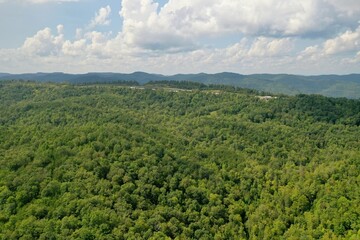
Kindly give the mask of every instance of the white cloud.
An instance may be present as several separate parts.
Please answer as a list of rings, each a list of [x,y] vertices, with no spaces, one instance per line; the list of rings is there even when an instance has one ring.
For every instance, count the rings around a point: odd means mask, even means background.
[[[86,58],[90,57],[97,58],[109,58],[113,55],[117,56],[115,51],[120,52],[121,42],[118,37],[114,38],[111,38],[111,32],[105,33],[95,31],[85,32],[83,35],[79,28],[76,32],[77,38],[73,41],[65,39],[63,33],[64,29],[63,25],[57,25],[57,34],[54,34],[50,28],[46,28],[37,32],[34,36],[26,39],[23,45],[19,50],[20,52],[29,56],[36,56],[47,57],[52,56],[61,58],[69,56],[74,57],[81,57]]]
[[[96,14],[95,12],[95,16],[91,21],[90,26],[91,28],[97,26],[109,25],[111,21],[109,18],[109,17],[111,13],[111,8],[108,4],[108,6],[100,8]]]
[[[247,73],[256,72],[300,72],[313,73],[341,68],[341,64],[349,64],[351,69],[359,69],[360,55],[360,27],[356,29],[360,9],[358,0],[345,0],[351,7],[342,6],[340,0],[225,0],[221,1],[211,0],[185,0],[179,1],[171,0],[159,10],[159,4],[151,0],[122,0],[122,7],[120,13],[123,19],[122,31],[117,33],[93,31],[96,26],[110,24],[111,7],[107,6],[99,9],[87,27],[77,29],[74,38],[64,39],[64,28],[61,24],[55,29],[46,28],[37,32],[34,36],[27,38],[21,48],[9,50],[0,50],[0,65],[4,71],[20,66],[24,69],[34,69],[38,71],[67,71],[71,72],[92,71],[111,71],[122,72],[139,70],[162,73],[193,72],[205,71],[209,72],[230,71]],[[207,45],[202,43],[204,39],[211,42],[233,34],[239,37],[221,46],[214,44]],[[312,47],[308,45],[303,39],[310,36],[321,36]],[[344,53],[348,54],[346,60],[340,55]]]
[[[46,28],[37,32],[33,37],[30,37],[26,39],[22,47],[21,46],[21,50],[31,55],[41,55],[39,56],[55,55],[61,50],[63,42],[64,42],[64,35],[62,34],[63,28],[62,24],[57,26],[58,34],[59,35],[54,36],[50,28]]]
[[[64,30],[64,26],[60,24],[60,25],[57,26],[57,31],[59,35],[62,35]]]
[[[124,20],[123,27],[124,38],[127,44],[153,50],[165,50],[173,48],[191,50],[200,38],[224,36],[235,33],[254,36],[275,37],[281,38],[286,37],[318,37],[324,35],[331,35],[339,29],[353,27],[353,23],[359,20],[360,9],[359,0],[344,0],[353,7],[344,7],[342,1],[338,0],[240,0],[225,0],[221,1],[211,0],[170,0],[165,6],[160,9],[158,4],[152,0],[123,0],[120,13]]]
[[[154,50],[171,50],[175,51],[183,48],[187,49],[192,47],[193,43],[191,38],[184,36],[180,29],[177,31],[176,26],[172,26],[169,20],[157,14],[158,4],[150,0],[122,0],[122,8],[120,14],[123,18],[123,34],[125,43],[132,47],[137,47]]]
[[[319,48],[319,46],[315,45],[316,46],[311,46],[307,47],[302,51],[298,54],[297,59],[297,60],[302,61],[302,60],[307,61],[307,60],[316,61],[322,56],[321,52]]]
[[[351,31],[349,30],[335,38],[327,40],[324,44],[324,52],[327,54],[334,54],[352,51],[360,50],[360,25],[355,31]]]
[[[339,58],[344,55],[347,56],[343,59],[346,61],[349,61],[349,59],[357,59],[357,56],[352,58],[356,52],[360,51],[360,25],[355,31],[348,30],[339,34],[336,37],[326,40],[320,45],[309,46],[299,54],[298,59],[303,60],[319,61],[319,59],[323,59],[331,57],[337,57]]]
[[[258,57],[273,57],[281,55],[285,55],[289,53],[292,50],[293,46],[292,40],[290,38],[274,39],[270,39],[263,37],[259,37],[252,45],[248,53],[249,56]]]
[[[85,52],[86,48],[86,40],[84,39],[80,39],[82,40],[77,40],[73,42],[72,42],[68,40],[64,42],[62,47],[62,51],[65,55],[72,56],[79,56],[83,54]]]

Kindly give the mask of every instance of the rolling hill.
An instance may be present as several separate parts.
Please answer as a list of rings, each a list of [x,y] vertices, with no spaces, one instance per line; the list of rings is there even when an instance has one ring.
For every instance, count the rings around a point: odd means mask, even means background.
[[[135,81],[141,84],[144,84],[150,81],[191,81],[206,84],[220,84],[252,89],[274,93],[279,93],[291,95],[302,94],[318,94],[333,97],[360,98],[360,74],[340,75],[327,75],[309,76],[282,74],[261,74],[243,75],[235,73],[226,72],[214,74],[198,73],[200,74],[178,74],[170,76],[155,74],[151,74],[143,72],[136,72],[128,74],[118,73],[97,73],[75,74],[68,74],[59,72],[57,73],[9,74],[0,74],[0,80],[9,80],[14,79],[31,80],[43,82],[65,82],[74,84],[89,83],[99,83],[125,81]]]
[[[165,80],[158,88],[151,86],[138,87],[109,84],[84,85],[7,81],[0,84],[0,239],[222,239],[340,239],[359,239],[360,233],[360,148],[359,144],[360,124],[360,100],[300,94],[296,96],[277,95],[267,99],[260,98],[259,92],[222,86],[205,88],[202,84],[173,81],[167,88]]]

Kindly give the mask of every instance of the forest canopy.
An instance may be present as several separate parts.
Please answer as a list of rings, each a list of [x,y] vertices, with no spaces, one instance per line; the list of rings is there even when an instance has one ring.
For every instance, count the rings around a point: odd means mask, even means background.
[[[13,81],[0,82],[0,239],[7,239],[354,239],[360,238],[360,101],[341,98],[329,98],[317,95],[273,96],[263,99],[257,91],[186,82],[182,83],[152,82],[142,88],[135,84],[100,84],[78,85]]]

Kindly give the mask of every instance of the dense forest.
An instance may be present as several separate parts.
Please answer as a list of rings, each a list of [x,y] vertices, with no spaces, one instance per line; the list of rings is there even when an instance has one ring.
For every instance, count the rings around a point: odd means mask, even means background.
[[[168,87],[166,82],[151,82],[149,86],[102,84],[78,85],[13,81],[0,82],[0,239],[234,239],[360,239],[360,101],[311,95],[261,97],[262,93],[242,89],[177,82]]]

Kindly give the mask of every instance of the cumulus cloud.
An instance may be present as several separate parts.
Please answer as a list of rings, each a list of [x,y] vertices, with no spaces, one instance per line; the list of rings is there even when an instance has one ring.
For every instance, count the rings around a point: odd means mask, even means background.
[[[116,52],[120,52],[121,42],[119,37],[111,38],[111,33],[104,33],[96,31],[90,31],[83,34],[81,29],[77,29],[77,38],[73,41],[65,39],[63,33],[64,29],[64,25],[57,25],[57,33],[53,33],[52,29],[48,28],[45,28],[37,32],[34,36],[27,38],[22,46],[19,50],[22,53],[31,56],[50,57],[48,56],[61,57],[67,56],[76,57],[80,57],[109,58],[114,55],[116,56]]]
[[[286,54],[285,55],[291,51],[293,47],[293,43],[291,39],[290,38],[274,39],[270,39],[263,37],[259,37],[252,45],[248,53],[249,56],[260,57],[272,57]]]
[[[176,29],[176,26],[172,26],[168,19],[162,16],[157,13],[158,3],[155,3],[151,0],[122,0],[122,7],[120,14],[123,18],[123,35],[125,43],[132,47],[136,46],[141,48],[155,50],[180,50],[183,48],[190,48],[193,44],[191,37],[186,37],[180,29]]]
[[[30,37],[26,39],[21,49],[25,52],[29,54],[44,56],[51,55],[55,55],[61,50],[63,42],[64,42],[64,35],[62,34],[63,28],[62,24],[57,26],[58,34],[56,36],[52,34],[52,30],[50,28],[46,28],[37,32],[33,37]]]
[[[105,25],[109,25],[111,21],[109,18],[109,17],[111,13],[111,8],[108,4],[108,6],[100,8],[96,14],[95,12],[95,17],[92,19],[90,24],[89,27],[101,26]]]
[[[343,56],[341,55],[350,56],[354,56],[356,52],[360,51],[360,26],[353,31],[349,30],[339,34],[335,37],[324,41],[323,43],[319,45],[309,46],[298,55],[298,60],[304,60],[309,59],[307,60],[319,61],[317,60],[337,56]],[[347,61],[350,59],[357,59],[357,55],[355,58],[351,58],[347,57],[344,59]]]
[[[87,46],[86,41],[85,39],[82,39],[72,42],[68,40],[64,42],[62,47],[62,51],[65,55],[72,56],[78,56],[82,55],[85,51]]]
[[[324,52],[327,54],[334,54],[352,51],[359,50],[360,50],[360,25],[355,31],[351,31],[349,30],[335,38],[327,40],[324,44]]]

